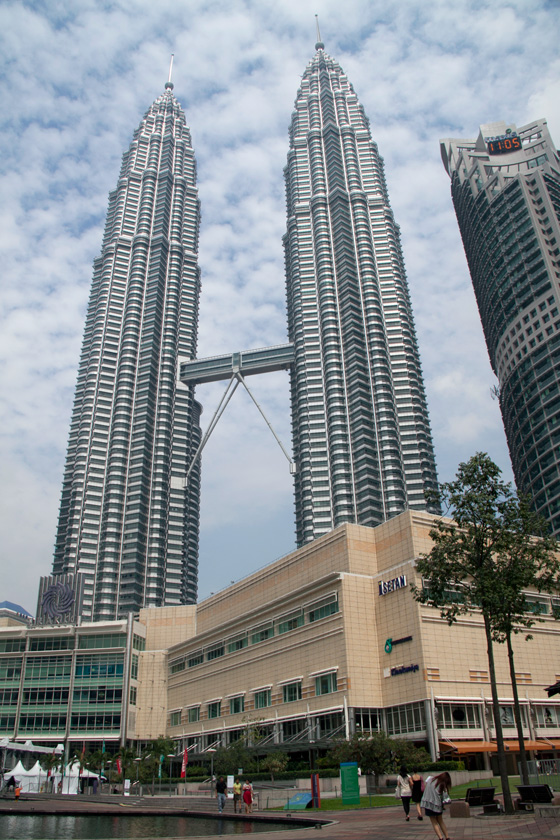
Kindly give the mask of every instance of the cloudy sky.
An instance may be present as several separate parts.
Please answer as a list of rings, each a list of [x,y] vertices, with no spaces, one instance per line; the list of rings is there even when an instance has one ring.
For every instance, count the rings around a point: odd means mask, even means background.
[[[546,116],[553,137],[560,144],[560,0],[430,0],[278,0],[4,0],[0,5],[1,88],[3,127],[0,137],[0,273],[0,497],[0,600],[12,600],[35,612],[38,575],[50,573],[65,450],[93,259],[99,253],[108,193],[116,184],[122,154],[148,105],[162,92],[173,52],[175,94],[185,109],[197,156],[202,214],[200,260],[203,276],[199,341],[199,356],[286,342],[283,265],[284,197],[282,173],[287,150],[287,130],[300,77],[314,50],[316,12],[327,51],[341,63],[364,106],[385,163],[391,203],[401,229],[441,481],[452,479],[458,463],[479,450],[488,451],[510,480],[511,468],[497,404],[489,396],[494,385],[439,150],[441,137],[476,137],[479,124],[500,119],[520,124]],[[257,411],[239,389],[204,452],[199,595],[203,597],[294,549],[292,485],[286,460]],[[282,440],[290,448],[288,375],[280,373],[248,381]],[[206,426],[226,384],[199,387]]]

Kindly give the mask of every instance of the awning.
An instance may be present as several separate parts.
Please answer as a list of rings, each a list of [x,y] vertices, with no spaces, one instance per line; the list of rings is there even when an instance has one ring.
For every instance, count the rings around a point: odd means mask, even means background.
[[[540,747],[540,749],[547,750],[556,749],[560,749],[560,739],[551,738],[547,738],[541,735],[541,741],[545,746]]]
[[[475,741],[471,740],[467,741],[456,740],[455,742],[447,741],[439,741],[440,754],[447,752],[455,752],[459,754],[465,754],[487,752],[497,752],[497,747],[495,743],[481,740]]]
[[[550,750],[551,746],[544,741],[524,739],[525,750],[531,751],[544,750]],[[504,743],[505,751],[519,752],[519,744],[518,740],[506,740]]]

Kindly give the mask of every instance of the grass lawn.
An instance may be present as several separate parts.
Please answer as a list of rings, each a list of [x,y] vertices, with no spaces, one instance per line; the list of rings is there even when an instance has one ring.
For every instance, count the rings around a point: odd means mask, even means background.
[[[496,793],[502,793],[501,777],[492,777],[494,778],[476,780],[475,782],[467,783],[453,787],[450,794],[452,799],[464,799],[466,794],[467,789],[479,787],[496,787]],[[516,786],[521,783],[519,775],[515,777],[509,777],[510,788],[511,794],[517,794]]]
[[[322,798],[320,809],[305,809],[306,811],[313,810],[329,811],[348,810],[363,808],[389,807],[394,806],[402,807],[399,799],[395,798],[393,793],[382,795],[368,795],[360,797],[360,804],[345,805],[340,797],[332,798]],[[495,787],[497,793],[502,793],[501,777],[495,777],[488,779],[481,779],[453,787],[450,793],[451,799],[464,799],[468,788],[485,787]],[[516,786],[521,783],[520,776],[509,777],[510,789],[513,795],[517,794]],[[280,811],[284,808],[275,808],[270,810]]]

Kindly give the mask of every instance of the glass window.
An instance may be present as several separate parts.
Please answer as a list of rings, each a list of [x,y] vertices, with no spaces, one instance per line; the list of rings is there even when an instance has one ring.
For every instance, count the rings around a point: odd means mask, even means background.
[[[170,713],[170,726],[177,726],[181,724],[181,711],[175,711]]]
[[[29,648],[32,651],[65,650],[73,648],[73,639],[68,637],[39,637],[37,638],[31,638]],[[23,647],[13,648],[13,650],[19,650],[24,649],[25,645],[24,640],[8,640],[11,641],[23,642]]]
[[[200,719],[200,707],[199,706],[188,709],[188,722],[191,723],[198,722]]]
[[[312,605],[308,609],[308,618],[309,622],[314,622],[338,612],[338,600],[336,595]]]
[[[539,727],[552,728],[560,727],[560,708],[551,705],[549,706],[544,706],[536,705],[536,712],[537,724]]]
[[[92,635],[80,635],[78,642],[78,648],[81,649],[102,648],[109,647],[126,647],[126,634],[94,634]]]
[[[230,699],[229,704],[229,708],[230,714],[240,713],[245,711],[245,707],[244,696],[239,696]]]
[[[447,729],[449,728],[458,729],[481,728],[481,721],[480,706],[476,704],[442,704],[438,706],[438,710],[441,720],[441,728]]]
[[[203,663],[204,659],[203,652],[199,651],[194,653],[188,658],[187,663],[189,668],[194,667]]]
[[[254,697],[254,703],[255,709],[259,709],[271,706],[271,692],[270,688],[265,690],[255,692]]]
[[[251,636],[251,643],[254,644],[261,642],[274,636],[274,629],[272,624],[268,624],[268,625],[257,628],[252,631]]]
[[[248,645],[248,638],[246,633],[244,635],[234,639],[228,641],[228,654],[244,648]]]
[[[25,650],[25,639],[21,638],[11,638],[6,639],[0,639],[0,652],[4,652],[6,653],[13,652],[17,652]]]
[[[316,678],[315,683],[316,696],[332,693],[337,691],[337,674],[334,672],[328,674],[322,675]]]
[[[418,732],[426,730],[424,706],[423,703],[413,703],[400,706],[389,707],[386,711],[387,734],[392,735],[397,735],[412,732]]]
[[[214,646],[208,649],[207,654],[207,660],[210,661],[217,658],[223,656],[225,651],[223,643]]]
[[[300,610],[282,618],[278,623],[277,627],[278,631],[278,634],[282,634],[298,628],[304,624],[304,616],[302,611]]]
[[[296,682],[288,683],[283,686],[283,702],[286,703],[291,702],[302,699],[302,685],[300,680]]]
[[[208,704],[208,719],[213,719],[221,717],[221,701],[216,701]]]

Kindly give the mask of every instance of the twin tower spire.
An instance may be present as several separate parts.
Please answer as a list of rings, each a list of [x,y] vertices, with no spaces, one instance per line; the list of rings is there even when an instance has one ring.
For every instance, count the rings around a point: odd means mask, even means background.
[[[200,277],[197,255],[200,215],[194,155],[185,116],[173,93],[172,60],[166,89],[145,114],[124,157],[117,187],[110,195],[102,251],[95,263],[66,461],[53,570],[55,574],[79,572],[85,577],[84,618],[114,619],[142,607],[195,603],[197,592],[200,479],[200,405],[195,398],[195,379],[177,376],[178,366],[196,359]],[[297,545],[302,545],[346,522],[374,526],[408,508],[426,509],[425,495],[437,482],[429,420],[399,233],[389,202],[383,168],[365,113],[340,65],[325,53],[317,22],[317,51],[304,72],[291,122],[286,178],[287,225],[283,243],[285,252],[288,338],[281,365],[290,371]],[[233,363],[213,378],[232,377]]]

